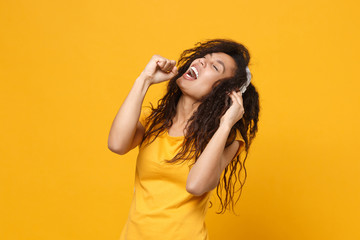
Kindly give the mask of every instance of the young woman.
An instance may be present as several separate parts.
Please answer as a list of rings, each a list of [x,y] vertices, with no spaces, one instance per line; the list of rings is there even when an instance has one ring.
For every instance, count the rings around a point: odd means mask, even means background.
[[[241,190],[246,178],[245,162],[252,140],[256,136],[259,110],[259,97],[254,85],[250,83],[251,74],[248,68],[250,54],[244,45],[228,39],[214,39],[201,43],[197,43],[194,48],[185,50],[181,55],[176,68],[176,60],[170,60],[158,55],[153,56],[134,84],[112,123],[108,141],[108,146],[111,151],[122,155],[139,145],[139,153],[136,165],[134,194],[127,221],[121,233],[120,240],[185,239],[199,240],[209,239],[205,223],[205,218],[211,193],[216,187],[223,213],[234,199],[235,185],[239,181]],[[170,79],[167,92],[163,98],[159,100],[157,107],[142,108],[143,100],[148,88],[153,85]],[[225,188],[226,196],[222,199],[218,189]],[[240,173],[243,168],[245,172],[245,178],[242,183]],[[239,160],[242,152],[246,153],[243,163]]]

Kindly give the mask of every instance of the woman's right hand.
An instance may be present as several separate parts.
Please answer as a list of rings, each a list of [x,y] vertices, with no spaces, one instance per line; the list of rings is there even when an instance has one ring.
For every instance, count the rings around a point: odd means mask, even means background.
[[[149,84],[158,83],[159,83],[170,79],[175,76],[178,72],[176,65],[176,61],[174,60],[170,60],[160,56],[161,55],[153,55],[151,59],[141,74],[151,83]]]

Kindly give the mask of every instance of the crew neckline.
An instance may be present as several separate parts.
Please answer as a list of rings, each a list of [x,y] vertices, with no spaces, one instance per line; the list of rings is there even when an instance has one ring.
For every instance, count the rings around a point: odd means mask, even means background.
[[[166,135],[171,138],[178,139],[182,139],[186,136],[173,136],[169,135],[168,129],[167,131],[166,129]]]

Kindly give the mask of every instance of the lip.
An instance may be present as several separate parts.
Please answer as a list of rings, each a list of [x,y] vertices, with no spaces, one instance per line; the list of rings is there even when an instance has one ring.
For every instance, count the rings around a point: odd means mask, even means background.
[[[200,77],[200,75],[199,66],[198,68],[197,64],[194,64],[190,66],[188,70],[192,67],[195,67]],[[193,81],[198,80],[196,79],[192,79],[187,77],[186,74],[188,71],[187,71],[182,75],[185,79]]]
[[[189,78],[186,73],[186,71],[182,76],[186,79],[191,81],[195,81],[196,79]]]
[[[193,64],[193,65],[189,67],[195,67],[200,77],[200,69],[197,64]]]

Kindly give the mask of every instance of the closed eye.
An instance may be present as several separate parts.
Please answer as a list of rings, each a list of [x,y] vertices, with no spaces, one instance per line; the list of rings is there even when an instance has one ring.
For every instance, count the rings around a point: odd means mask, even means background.
[[[217,72],[218,71],[219,72],[218,68],[214,65],[213,65]],[[204,56],[202,57],[206,59],[206,56]]]

